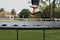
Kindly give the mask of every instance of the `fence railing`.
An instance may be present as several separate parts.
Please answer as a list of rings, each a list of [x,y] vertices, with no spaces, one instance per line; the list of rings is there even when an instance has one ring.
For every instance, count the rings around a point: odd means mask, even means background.
[[[50,20],[50,18],[0,18],[0,21],[60,21],[60,18],[54,18],[54,20]]]

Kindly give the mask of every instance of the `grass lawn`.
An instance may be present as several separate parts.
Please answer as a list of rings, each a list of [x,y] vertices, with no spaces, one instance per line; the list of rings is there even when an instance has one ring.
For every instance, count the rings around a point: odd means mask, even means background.
[[[16,20],[8,18],[3,18],[1,19],[0,17],[0,22],[13,22],[18,21],[20,20]]]
[[[22,21],[24,22],[35,21],[33,22],[38,21],[41,19],[35,18],[0,18],[0,22],[17,22]]]
[[[33,21],[34,22],[38,20],[32,19],[24,19],[16,20],[18,19],[13,20],[9,19],[1,19],[0,22],[21,22],[19,21],[25,22],[29,22]]]
[[[19,40],[43,40],[43,31],[41,30],[19,30]],[[0,40],[16,40],[16,30],[0,30]],[[46,30],[46,40],[60,40],[60,30]]]

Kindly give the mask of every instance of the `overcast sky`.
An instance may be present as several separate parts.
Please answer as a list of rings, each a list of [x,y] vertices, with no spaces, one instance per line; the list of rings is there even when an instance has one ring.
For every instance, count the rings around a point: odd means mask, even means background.
[[[25,8],[28,9],[29,9],[31,10],[32,11],[31,9],[33,8],[30,9],[30,8],[29,5],[30,7],[31,3],[29,4],[28,2],[32,0],[0,0],[0,8],[4,8],[6,10],[11,11],[11,9],[15,9],[17,13],[21,11],[21,10]]]
[[[11,9],[15,9],[16,11],[17,12],[18,12],[25,8],[27,9],[31,9],[30,8],[29,6],[31,5],[27,2],[31,0],[0,0],[0,8],[4,8],[6,10],[11,11]]]

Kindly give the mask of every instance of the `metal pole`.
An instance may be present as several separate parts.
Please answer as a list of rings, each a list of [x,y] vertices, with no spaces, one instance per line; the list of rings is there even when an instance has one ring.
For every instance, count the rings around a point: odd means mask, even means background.
[[[43,40],[45,40],[45,29],[43,29]]]
[[[18,40],[18,28],[17,30],[17,34],[16,37],[17,35],[17,40]]]

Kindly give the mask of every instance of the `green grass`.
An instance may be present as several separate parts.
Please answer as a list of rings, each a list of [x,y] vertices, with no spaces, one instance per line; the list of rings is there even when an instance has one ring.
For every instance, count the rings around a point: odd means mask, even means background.
[[[0,22],[13,22],[18,21],[20,20],[15,20],[7,18],[5,19],[6,18],[2,18],[1,20],[0,18]]]
[[[35,20],[34,20],[0,20],[0,22],[32,22],[30,21],[35,22]]]
[[[19,36],[19,40],[43,40],[43,31],[41,30],[19,30],[19,34],[18,32]],[[16,40],[16,30],[0,30],[0,40]],[[46,40],[60,40],[60,30],[46,30]]]
[[[46,40],[60,40],[60,30],[46,30]]]

